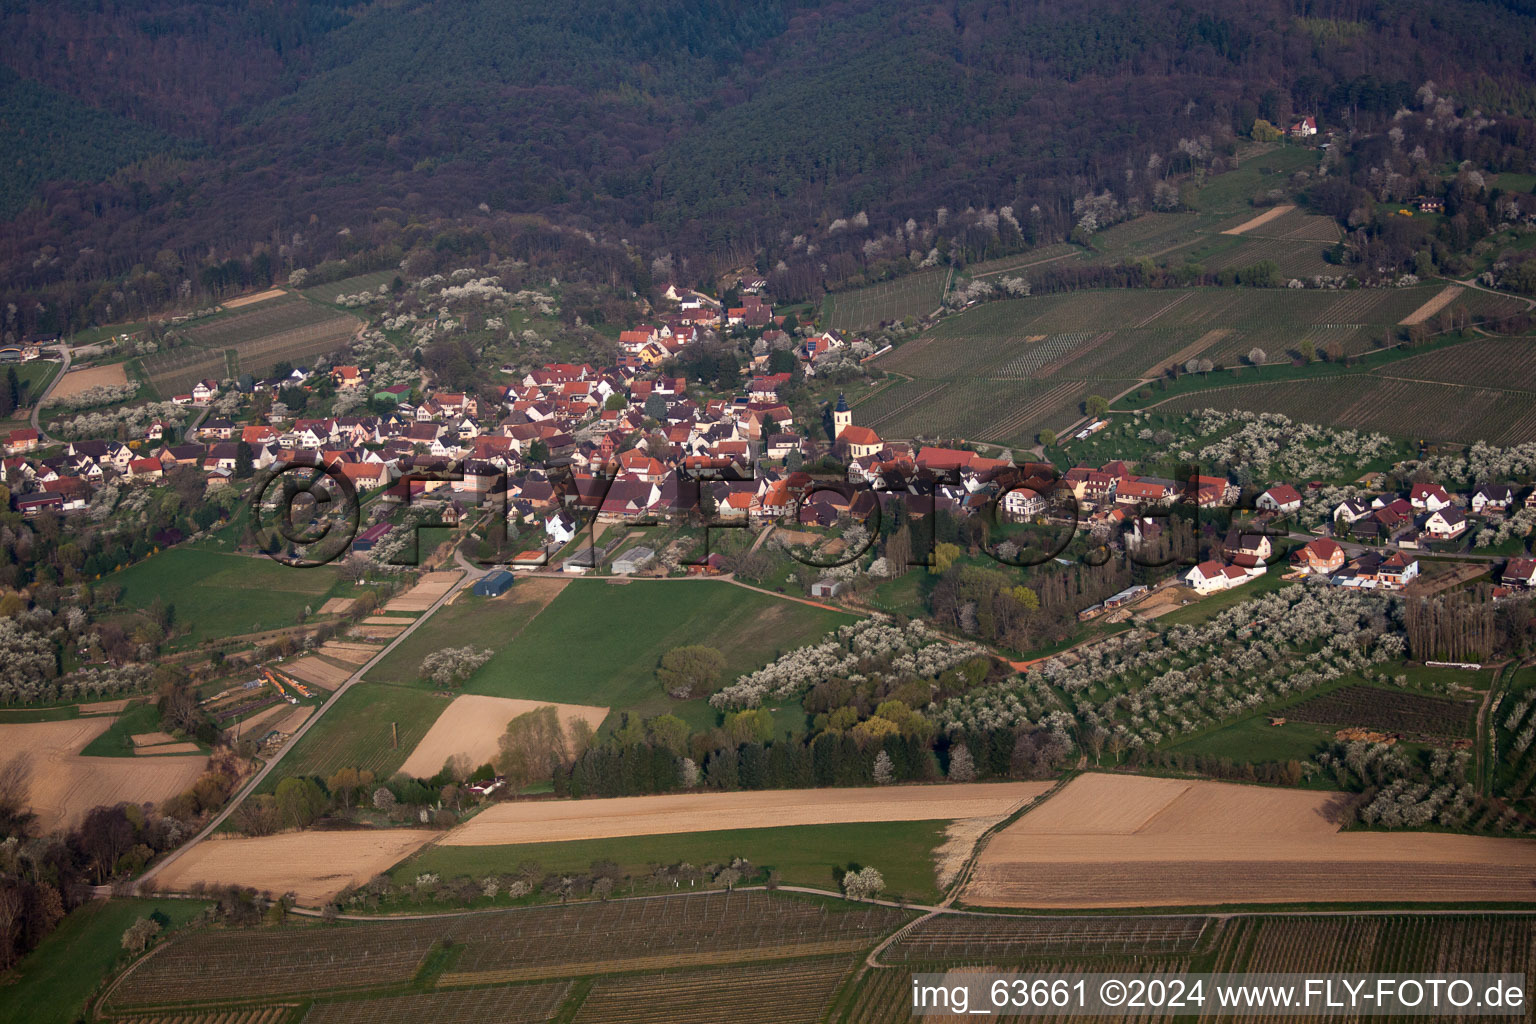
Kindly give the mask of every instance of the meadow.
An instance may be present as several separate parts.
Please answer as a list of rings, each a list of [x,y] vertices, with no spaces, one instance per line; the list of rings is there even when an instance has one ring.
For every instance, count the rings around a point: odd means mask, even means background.
[[[365,682],[349,689],[285,755],[278,770],[265,780],[262,791],[273,791],[282,777],[313,775],[325,778],[346,767],[373,771],[378,778],[386,778],[396,772],[449,704],[449,699],[418,688]]]
[[[0,986],[0,1019],[35,1024],[71,1024],[79,1019],[87,1001],[109,973],[126,960],[121,945],[122,933],[139,918],[163,914],[172,929],[185,924],[204,910],[205,902],[185,899],[118,899],[88,902],[74,911],[16,967],[14,979]]]
[[[787,651],[816,640],[838,626],[853,621],[852,616],[764,595],[721,581],[634,581],[620,586],[594,579],[573,581],[509,642],[497,648],[498,632],[476,634],[471,641],[496,648],[494,657],[464,683],[462,692],[610,707],[649,716],[670,711],[698,725],[714,724],[714,713],[702,699],[682,703],[666,696],[654,673],[662,655],[676,646],[701,645],[717,648],[726,656],[725,680],[758,669]]]
[[[625,874],[643,883],[655,864],[729,864],[739,856],[765,872],[773,872],[782,884],[837,889],[836,871],[853,864],[878,866],[890,892],[918,902],[939,898],[935,880],[934,851],[943,843],[946,821],[922,821],[868,822],[718,830],[676,834],[487,846],[430,846],[397,867],[392,873],[396,883],[408,883],[424,872],[448,879],[514,873],[522,864],[535,863],[545,872],[577,874],[587,872],[595,861],[611,861]]]
[[[169,549],[104,578],[123,588],[122,606],[146,610],[158,598],[175,607],[173,625],[186,631],[176,642],[190,644],[294,625],[305,608],[316,611],[339,585],[335,570],[326,566],[300,569],[283,565],[264,557],[229,554],[180,547]]]

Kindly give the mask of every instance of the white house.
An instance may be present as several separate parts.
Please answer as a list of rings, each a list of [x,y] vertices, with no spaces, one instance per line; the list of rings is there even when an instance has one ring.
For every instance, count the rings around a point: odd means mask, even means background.
[[[1254,576],[1262,574],[1265,569],[1261,564],[1254,573],[1237,566],[1228,566],[1218,561],[1212,560],[1198,564],[1181,576],[1185,583],[1198,593],[1202,595],[1229,589],[1245,583]]]
[[[1442,540],[1455,538],[1467,530],[1467,521],[1464,515],[1454,508],[1447,507],[1432,512],[1425,522],[1424,529],[1433,539]]]
[[[1047,503],[1045,497],[1030,488],[1016,487],[1005,494],[1002,502],[1004,512],[1012,521],[1021,522],[1044,513]]]
[[[1347,523],[1352,523],[1371,514],[1372,508],[1368,503],[1359,500],[1351,499],[1343,502],[1334,510],[1333,517],[1336,521],[1341,520]]]
[[[1262,510],[1285,513],[1298,511],[1302,504],[1302,496],[1295,488],[1289,485],[1278,485],[1259,495],[1255,502],[1256,507]]]
[[[1484,484],[1477,489],[1471,500],[1471,508],[1474,514],[1487,515],[1496,513],[1501,514],[1507,512],[1514,503],[1514,489],[1508,485],[1496,485]]]
[[[1451,497],[1444,488],[1437,484],[1415,484],[1411,490],[1409,500],[1412,508],[1419,511],[1434,512],[1452,505]]]

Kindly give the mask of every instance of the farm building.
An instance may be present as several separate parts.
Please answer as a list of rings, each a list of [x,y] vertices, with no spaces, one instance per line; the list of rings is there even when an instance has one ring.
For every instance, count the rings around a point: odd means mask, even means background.
[[[843,587],[843,583],[837,580],[829,579],[821,579],[812,584],[810,590],[811,596],[821,598],[829,598],[836,597]]]
[[[620,575],[633,575],[655,558],[655,551],[647,546],[637,546],[614,559],[612,566],[613,573]]]
[[[473,585],[472,590],[475,595],[483,597],[498,597],[505,593],[512,585],[514,578],[510,572],[505,570],[497,570],[480,579]]]
[[[353,540],[353,550],[361,552],[370,551],[393,527],[388,523],[381,523],[370,527]]]

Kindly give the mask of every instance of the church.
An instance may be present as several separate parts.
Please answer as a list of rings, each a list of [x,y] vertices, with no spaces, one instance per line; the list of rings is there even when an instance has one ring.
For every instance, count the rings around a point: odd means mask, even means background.
[[[835,451],[846,460],[858,459],[877,454],[883,447],[883,442],[871,428],[854,425],[852,410],[848,405],[844,394],[840,393],[832,414]]]

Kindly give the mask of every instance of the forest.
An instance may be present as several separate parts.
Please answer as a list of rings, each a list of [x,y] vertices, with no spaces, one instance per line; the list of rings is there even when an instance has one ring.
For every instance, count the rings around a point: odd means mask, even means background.
[[[1067,237],[1083,200],[1111,190],[1121,210],[1146,203],[1169,174],[1213,169],[1258,116],[1279,124],[1308,112],[1330,128],[1378,129],[1427,82],[1490,113],[1536,114],[1536,95],[1524,77],[1536,36],[1528,3],[1380,3],[1367,0],[1188,0],[1151,6],[1096,0],[1062,6],[1031,0],[789,0],[760,4],[577,0],[536,6],[467,2],[196,4],[177,0],[34,0],[4,6],[0,125],[22,157],[0,169],[0,299],[16,305],[8,331],[66,332],[109,315],[121,318],[285,279],[288,271],[404,240],[409,226],[535,215],[662,264],[693,285],[738,265],[780,270],[777,294],[810,298],[814,289],[888,274],[900,252],[879,252],[875,235],[936,225],[965,211],[1010,208],[1012,246]]]

